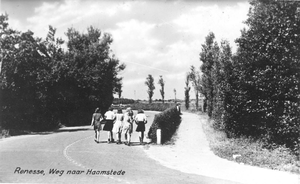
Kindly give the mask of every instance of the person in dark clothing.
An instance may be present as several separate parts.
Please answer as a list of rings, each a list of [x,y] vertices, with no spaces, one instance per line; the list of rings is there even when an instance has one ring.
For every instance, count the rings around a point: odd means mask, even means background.
[[[140,144],[143,144],[144,135],[145,127],[146,122],[147,124],[147,119],[146,115],[145,115],[143,110],[138,110],[138,114],[136,115],[134,119],[137,125],[136,131],[139,132],[140,132],[140,136],[139,138],[140,140]]]
[[[92,116],[91,126],[94,126],[95,134],[95,142],[99,143],[100,135],[101,125],[100,121],[101,122],[103,118],[100,112],[100,110],[101,109],[97,108],[96,109]]]

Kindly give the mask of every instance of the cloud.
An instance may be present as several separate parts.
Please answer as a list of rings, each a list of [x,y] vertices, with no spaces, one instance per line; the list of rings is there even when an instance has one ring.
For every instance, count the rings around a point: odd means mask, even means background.
[[[27,22],[29,23],[27,27],[38,34],[38,36],[43,37],[45,36],[48,30],[48,25],[51,25],[57,28],[57,32],[60,37],[64,37],[64,32],[66,32],[68,28],[73,27],[82,32],[86,30],[86,28],[92,25],[96,27],[100,27],[103,31],[104,30],[115,27],[116,25],[116,21],[121,17],[117,14],[125,14],[130,11],[131,7],[129,3],[115,3],[108,1],[91,1],[67,0],[62,3],[60,2],[47,2],[43,3],[40,7],[35,8],[34,15],[31,17],[27,18]]]
[[[117,55],[121,56],[121,61],[128,62],[128,72],[124,72],[124,81],[130,81],[135,78],[145,78],[139,82],[135,83],[134,85],[124,86],[124,91],[131,89],[145,88],[143,83],[148,74],[152,74],[155,80],[158,80],[159,76],[164,75],[166,82],[166,98],[174,98],[173,89],[177,89],[179,98],[184,98],[183,88],[184,89],[185,74],[189,71],[191,64],[198,68],[201,64],[199,57],[201,50],[201,45],[210,31],[215,33],[217,41],[221,42],[221,39],[226,39],[230,41],[232,47],[235,47],[234,43],[234,39],[238,37],[243,26],[242,21],[246,19],[248,7],[247,3],[238,3],[233,6],[225,6],[221,7],[217,5],[204,6],[200,5],[196,6],[192,6],[189,10],[173,15],[173,19],[169,18],[156,23],[143,21],[141,22],[138,18],[118,25],[120,29],[115,29],[115,44],[118,45],[115,49],[118,53]],[[159,89],[158,85],[153,98],[160,98]],[[165,73],[154,68],[169,71]],[[124,44],[132,41],[133,45]],[[149,67],[142,66],[147,64]]]
[[[248,3],[238,3],[232,6],[227,6],[221,7],[217,4],[210,6],[197,6],[187,13],[182,15],[175,20],[174,19],[174,23],[180,27],[180,31],[184,34],[195,35],[192,37],[200,39],[204,42],[204,38],[208,35],[209,32],[214,32],[218,41],[222,39],[226,39],[226,40],[230,41],[231,45],[235,48],[234,39],[240,36],[240,31],[244,26],[243,21],[246,20],[249,7]]]
[[[145,57],[145,55],[144,54],[153,51],[152,47],[160,41],[149,36],[149,30],[153,29],[154,25],[145,22],[141,22],[133,19],[130,20],[125,22],[116,23],[117,27],[117,28],[110,31],[112,33],[116,46],[115,46],[118,50],[122,50],[122,52],[127,53],[132,52],[136,53],[136,57],[139,58]],[[121,44],[116,44],[118,43],[123,43]]]
[[[135,98],[147,99],[146,87],[144,83],[148,74],[153,74],[157,88],[154,94],[154,98],[160,98],[159,89],[157,82],[160,75],[162,75],[166,81],[166,98],[174,98],[173,89],[176,88],[178,97],[184,99],[184,94],[185,76],[192,64],[198,69],[200,65],[199,54],[201,51],[201,45],[210,31],[214,32],[217,40],[226,39],[231,42],[231,46],[235,48],[234,39],[238,38],[240,34],[240,30],[245,26],[242,23],[246,18],[249,6],[247,2],[228,1],[221,3],[217,1],[210,2],[206,1],[106,1],[91,1],[68,0],[64,1],[52,2],[51,1],[43,3],[34,9],[32,16],[28,17],[25,22],[16,19],[10,20],[11,24],[24,30],[30,29],[39,37],[45,37],[48,30],[48,24],[57,28],[57,36],[66,39],[64,33],[68,28],[72,27],[83,33],[91,25],[102,30],[102,31],[111,33],[114,41],[111,47],[114,53],[121,63],[125,63],[127,67],[121,74],[123,78],[123,96],[129,98],[134,98],[133,91],[136,91]]]

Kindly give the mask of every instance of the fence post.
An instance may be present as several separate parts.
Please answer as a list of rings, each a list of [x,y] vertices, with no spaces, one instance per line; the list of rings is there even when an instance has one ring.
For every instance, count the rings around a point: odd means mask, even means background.
[[[157,139],[157,144],[160,145],[161,143],[161,129],[157,129],[156,131]]]

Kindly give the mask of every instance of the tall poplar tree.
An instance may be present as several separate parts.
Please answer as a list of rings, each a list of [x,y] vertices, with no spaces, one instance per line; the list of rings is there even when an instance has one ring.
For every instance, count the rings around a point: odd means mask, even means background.
[[[194,88],[195,96],[196,100],[195,104],[196,108],[196,110],[199,110],[199,96],[201,89],[202,91],[201,83],[201,79],[199,71],[196,71],[195,67],[193,66],[191,66],[189,74],[189,80],[191,81]]]
[[[186,76],[185,85],[186,85],[184,89],[185,93],[185,105],[186,109],[189,109],[190,105],[189,102],[190,104],[190,97],[189,93],[190,89],[191,89],[189,85],[190,81],[190,77],[188,72]]]
[[[145,84],[148,88],[147,92],[148,94],[149,99],[149,103],[152,103],[152,96],[153,98],[155,88],[154,83],[154,79],[150,73],[146,79]]]
[[[202,44],[202,50],[200,54],[200,61],[202,61],[201,69],[202,73],[202,77],[201,81],[203,89],[202,92],[205,97],[205,102],[207,105],[207,112],[210,118],[212,115],[213,107],[215,90],[214,85],[214,80],[216,80],[213,75],[213,70],[218,71],[216,70],[218,59],[219,51],[219,47],[217,43],[216,41],[215,43],[215,36],[211,31],[205,39],[205,44]]]
[[[165,81],[164,81],[162,76],[160,76],[158,83],[161,87],[160,91],[162,98],[162,103],[164,103],[164,98],[165,92],[164,91]]]

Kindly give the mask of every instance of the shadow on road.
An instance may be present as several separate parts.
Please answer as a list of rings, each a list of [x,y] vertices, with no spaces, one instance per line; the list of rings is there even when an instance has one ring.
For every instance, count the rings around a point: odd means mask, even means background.
[[[47,135],[56,133],[67,132],[85,131],[95,131],[90,127],[92,126],[79,126],[75,127],[64,127],[50,131],[45,131],[35,132],[31,131],[19,130],[10,129],[9,131],[9,135],[5,136],[0,136],[0,140],[2,138],[6,138],[19,136],[26,135]]]
[[[140,144],[140,142],[131,142],[130,146],[141,146],[149,144],[149,143],[144,142],[143,144]]]
[[[96,144],[104,144],[102,143],[106,144],[110,144],[121,145],[129,146],[126,144],[124,143],[126,142],[123,142],[120,144],[115,143],[117,142],[109,143],[106,141],[102,141],[96,142],[96,140],[94,140]],[[151,144],[146,142],[145,142],[142,144],[139,143],[141,142],[132,142],[131,141],[130,146],[145,146]]]
[[[92,130],[93,132],[93,129],[89,126],[87,127],[66,127],[58,129],[52,132],[70,132],[79,131]]]

